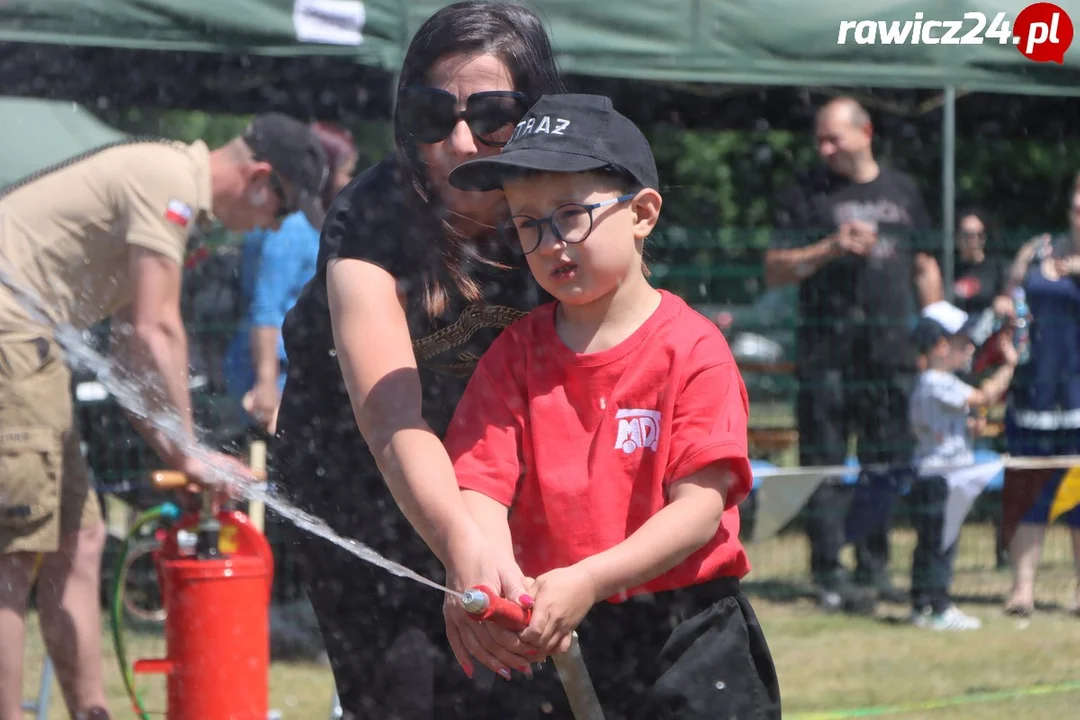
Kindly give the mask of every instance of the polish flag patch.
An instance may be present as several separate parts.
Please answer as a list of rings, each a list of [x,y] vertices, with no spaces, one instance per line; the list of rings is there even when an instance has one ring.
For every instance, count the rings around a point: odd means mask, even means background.
[[[176,199],[169,199],[165,213],[165,217],[168,221],[181,227],[187,227],[193,214],[192,208],[188,205]]]

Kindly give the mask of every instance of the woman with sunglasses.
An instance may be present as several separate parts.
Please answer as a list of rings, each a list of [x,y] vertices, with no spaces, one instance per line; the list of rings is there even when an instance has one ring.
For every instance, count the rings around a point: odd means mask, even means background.
[[[496,557],[467,513],[441,439],[477,360],[501,330],[543,300],[528,271],[498,232],[509,213],[502,192],[462,192],[448,185],[447,174],[463,161],[498,153],[525,112],[541,95],[563,92],[547,34],[537,15],[514,3],[465,2],[442,8],[420,27],[409,46],[399,80],[394,123],[397,153],[359,175],[339,194],[323,225],[317,272],[287,316],[283,331],[289,364],[279,417],[273,481],[301,506],[320,517],[341,533],[432,579],[460,589],[482,582],[515,597],[525,591],[514,559]],[[470,701],[480,699],[453,656],[470,653],[490,669],[527,667],[529,659],[514,653],[516,636],[483,623],[449,647],[437,593],[362,561],[329,543],[298,530],[290,533],[291,550],[300,556],[301,580],[316,611],[346,717],[442,718],[485,717]]]
[[[1011,312],[1011,303],[1005,295],[1005,287],[1008,275],[1009,263],[1008,258],[988,253],[988,243],[991,231],[991,221],[988,213],[979,208],[972,207],[963,209],[955,215],[958,219],[956,240],[957,258],[954,287],[955,305],[970,315],[979,314],[992,307],[997,315],[1004,316]]]

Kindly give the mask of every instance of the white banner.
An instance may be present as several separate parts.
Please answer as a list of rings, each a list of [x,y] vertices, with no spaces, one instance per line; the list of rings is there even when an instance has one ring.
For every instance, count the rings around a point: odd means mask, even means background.
[[[977,496],[983,492],[992,478],[1003,470],[1005,462],[1001,461],[981,463],[964,468],[950,470],[944,474],[949,488],[945,514],[942,551],[947,550],[957,540],[963,523],[971,509]],[[936,474],[931,467],[920,474]]]
[[[360,46],[363,42],[362,34],[366,18],[365,6],[358,0],[295,0],[293,12],[293,21],[297,39],[302,42],[309,43]]]
[[[775,535],[801,511],[813,493],[830,474],[815,469],[801,474],[788,471],[775,472],[769,468],[754,469],[754,476],[762,481],[756,492],[757,504],[752,542],[763,541]]]

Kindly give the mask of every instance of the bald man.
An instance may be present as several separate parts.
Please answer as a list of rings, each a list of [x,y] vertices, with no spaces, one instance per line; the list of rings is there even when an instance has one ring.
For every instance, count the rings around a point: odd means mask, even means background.
[[[908,420],[908,401],[914,370],[914,353],[909,341],[910,327],[921,307],[945,297],[938,263],[931,254],[930,217],[913,181],[901,172],[878,165],[872,150],[873,126],[868,112],[851,98],[836,98],[818,109],[815,126],[817,149],[826,168],[787,192],[779,201],[773,245],[765,257],[766,282],[770,287],[798,284],[801,319],[798,334],[797,374],[800,384],[797,407],[801,465],[843,465],[851,432],[858,436],[858,458],[864,471],[854,492],[837,477],[823,484],[808,503],[812,571],[822,606],[859,613],[873,612],[875,598],[903,600],[887,580],[888,530],[892,498],[903,468],[910,468],[911,442]],[[854,585],[838,561],[841,548],[848,541],[855,543],[858,566]]]

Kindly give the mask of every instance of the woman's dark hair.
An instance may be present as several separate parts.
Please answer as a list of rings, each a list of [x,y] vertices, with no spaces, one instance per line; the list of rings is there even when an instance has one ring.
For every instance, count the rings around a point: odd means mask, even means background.
[[[517,3],[469,0],[444,7],[428,18],[415,34],[406,52],[397,90],[426,83],[429,70],[440,59],[451,54],[491,54],[506,65],[516,90],[526,95],[528,105],[533,105],[542,95],[566,92],[556,66],[548,34],[539,16],[529,9]],[[416,144],[403,129],[399,113],[395,112],[394,127],[396,149],[405,180],[416,192],[406,194],[418,218],[424,218],[441,227],[443,238],[441,252],[427,255],[437,259],[424,277],[424,305],[429,315],[436,316],[445,311],[448,301],[446,281],[452,282],[468,301],[473,302],[482,298],[480,287],[463,268],[466,239],[445,220],[439,200],[431,190],[420,160]]]
[[[333,185],[332,181],[341,167],[356,155],[357,149],[353,136],[349,130],[337,124],[324,122],[316,122],[311,124],[311,131],[323,146],[328,162],[328,181],[323,191],[322,202],[324,208],[329,208],[336,196],[337,190]]]

